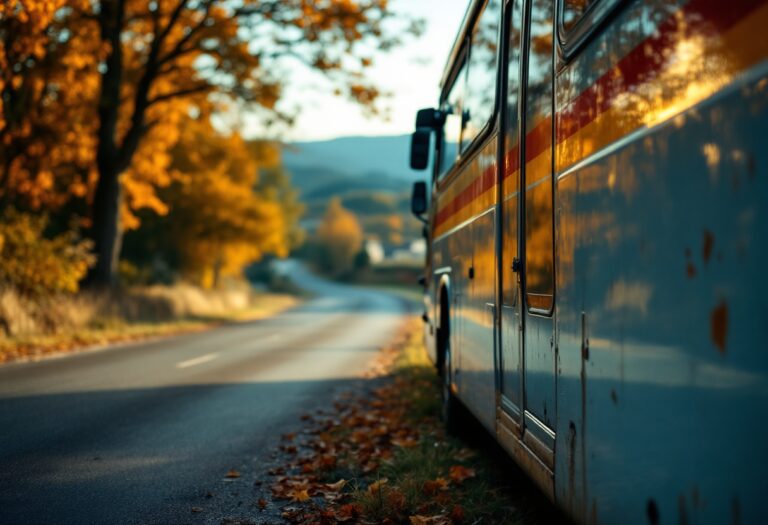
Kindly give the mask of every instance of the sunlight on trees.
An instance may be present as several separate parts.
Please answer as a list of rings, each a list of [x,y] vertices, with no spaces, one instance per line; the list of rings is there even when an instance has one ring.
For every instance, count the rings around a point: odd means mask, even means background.
[[[92,285],[114,284],[124,232],[140,230],[147,217],[182,214],[185,206],[172,198],[200,198],[197,185],[210,187],[209,204],[232,205],[206,217],[250,237],[250,247],[226,233],[214,248],[210,230],[202,231],[184,256],[191,257],[187,267],[211,274],[211,281],[264,252],[284,253],[286,249],[274,237],[295,222],[296,211],[288,211],[282,201],[263,197],[257,206],[245,186],[257,184],[235,166],[202,156],[213,165],[187,167],[187,177],[194,173],[196,182],[185,185],[179,152],[191,116],[198,122],[195,133],[207,127],[206,136],[219,148],[247,149],[239,138],[218,135],[207,123],[215,112],[235,108],[255,112],[266,122],[292,120],[276,106],[282,92],[276,66],[282,60],[321,72],[343,93],[375,114],[381,93],[366,80],[365,71],[372,64],[371,49],[385,50],[397,45],[405,34],[419,32],[419,25],[407,20],[405,30],[392,31],[386,22],[393,16],[385,0],[307,2],[303,0],[172,0],[148,2],[144,0],[5,0],[0,6],[0,206],[33,213],[50,212],[52,224],[60,230],[79,226],[91,236],[96,259],[89,278]],[[219,248],[228,254],[216,263],[205,259]]]

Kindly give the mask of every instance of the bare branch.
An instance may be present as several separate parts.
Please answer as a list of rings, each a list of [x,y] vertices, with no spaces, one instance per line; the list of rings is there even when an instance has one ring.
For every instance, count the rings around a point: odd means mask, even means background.
[[[155,96],[146,103],[148,108],[155,104],[172,99],[203,92],[211,88],[210,84],[202,83],[195,86]]]

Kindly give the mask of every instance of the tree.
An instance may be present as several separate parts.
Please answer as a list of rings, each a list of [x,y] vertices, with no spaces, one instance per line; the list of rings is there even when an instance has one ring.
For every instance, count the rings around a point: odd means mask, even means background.
[[[399,41],[386,33],[384,22],[391,15],[386,0],[368,0],[361,2],[334,0],[311,2],[304,0],[164,0],[103,0],[89,9],[75,10],[72,19],[79,22],[95,21],[108,50],[100,74],[96,160],[98,176],[94,197],[92,234],[98,259],[90,280],[97,285],[109,284],[113,280],[120,247],[120,210],[123,197],[120,176],[129,169],[146,135],[165,121],[166,106],[183,101],[196,112],[209,110],[210,101],[242,103],[263,109],[268,118],[281,117],[275,106],[280,94],[280,81],[269,73],[276,60],[288,57],[324,73],[345,87],[350,97],[368,107],[374,108],[380,92],[364,81],[363,71],[372,62],[364,50],[373,46],[386,49]],[[180,112],[191,110],[182,106]]]
[[[88,181],[96,174],[92,169],[95,156],[95,114],[89,110],[98,93],[97,67],[105,52],[92,26],[76,25],[65,29],[66,24],[57,13],[87,4],[86,0],[57,0],[35,1],[7,0],[0,4],[0,208],[11,206],[29,210],[56,210],[74,198],[84,199],[88,192]]]
[[[30,208],[73,207],[87,217],[82,223],[89,226],[98,260],[89,277],[98,286],[113,282],[123,231],[139,226],[137,211],[147,207],[162,215],[168,208],[156,192],[171,183],[168,170],[181,119],[244,106],[260,114],[265,122],[291,119],[276,108],[281,91],[279,64],[299,63],[322,73],[350,97],[375,113],[380,93],[363,77],[373,48],[386,49],[400,42],[398,36],[419,28],[409,20],[405,29],[387,25],[392,17],[385,0],[325,0],[314,2],[303,0],[5,0],[0,6],[0,204],[23,202]]]
[[[172,181],[168,187],[159,191],[159,197],[168,209],[169,214],[144,216],[141,227],[126,237],[126,254],[131,262],[144,267],[160,264],[207,287],[215,287],[224,275],[239,276],[245,266],[268,254],[285,256],[290,248],[298,217],[281,199],[280,188],[273,187],[270,180],[262,180],[257,157],[250,146],[237,134],[224,135],[215,131],[208,121],[187,118],[182,125],[179,141],[173,149],[170,168]]]
[[[363,231],[355,215],[343,207],[339,198],[331,198],[324,216],[317,229],[314,241],[316,248],[316,261],[323,271],[333,275],[341,275],[351,270],[356,256],[361,249],[363,240]]]

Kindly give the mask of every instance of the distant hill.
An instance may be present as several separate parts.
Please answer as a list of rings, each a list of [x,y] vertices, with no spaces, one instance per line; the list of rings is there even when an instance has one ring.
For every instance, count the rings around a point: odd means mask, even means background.
[[[398,136],[366,137],[344,137],[326,141],[293,143],[286,145],[283,151],[283,163],[288,170],[294,173],[310,169],[336,172],[341,175],[356,177],[365,176],[374,173],[378,176],[402,180],[409,183],[423,178],[425,174],[410,169],[408,165],[410,142],[410,135],[400,135]]]
[[[282,155],[283,166],[290,173],[292,183],[300,192],[300,198],[306,207],[301,226],[310,230],[316,227],[324,213],[330,198],[341,197],[342,204],[357,215],[366,233],[382,240],[386,246],[405,244],[421,236],[421,224],[410,215],[410,194],[413,181],[427,179],[426,172],[412,171],[408,165],[410,135],[376,137],[347,137],[326,141],[285,144]]]

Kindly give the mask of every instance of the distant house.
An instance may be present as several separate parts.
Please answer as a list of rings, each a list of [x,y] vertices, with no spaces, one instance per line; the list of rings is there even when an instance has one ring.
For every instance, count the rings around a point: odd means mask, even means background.
[[[365,242],[364,248],[368,256],[369,260],[372,264],[377,264],[383,261],[385,257],[385,252],[383,244],[377,239],[367,239]]]

